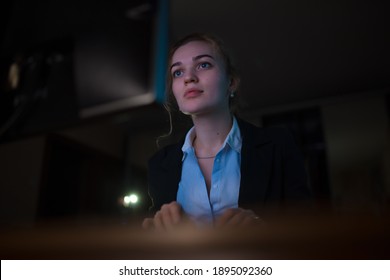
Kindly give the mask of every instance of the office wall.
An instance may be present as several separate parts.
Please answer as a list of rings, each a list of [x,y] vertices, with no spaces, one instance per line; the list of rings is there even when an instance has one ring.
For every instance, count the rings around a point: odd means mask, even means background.
[[[389,194],[385,185],[386,175],[388,168],[385,164],[385,154],[388,144],[388,122],[385,96],[364,96],[366,97],[353,98],[329,104],[322,106],[323,122],[327,148],[330,184],[333,198],[336,208],[348,211],[379,211],[384,205],[386,198]]]
[[[0,226],[17,225],[31,225],[34,223],[37,209],[39,192],[43,163],[45,140],[44,136],[31,138],[0,145]]]

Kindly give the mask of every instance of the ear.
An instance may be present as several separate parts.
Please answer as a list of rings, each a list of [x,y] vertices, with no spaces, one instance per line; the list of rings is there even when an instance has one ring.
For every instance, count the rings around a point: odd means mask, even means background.
[[[231,77],[230,80],[229,88],[229,92],[231,92],[235,93],[237,90],[239,86],[240,80],[239,78],[235,77]]]

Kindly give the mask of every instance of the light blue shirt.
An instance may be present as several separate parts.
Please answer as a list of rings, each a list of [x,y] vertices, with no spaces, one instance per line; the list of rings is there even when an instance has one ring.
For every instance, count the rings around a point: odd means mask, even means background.
[[[177,201],[182,207],[185,213],[195,220],[201,223],[212,223],[215,217],[222,214],[227,208],[238,208],[238,203],[240,180],[240,171],[241,155],[242,139],[238,124],[235,118],[233,118],[233,125],[221,148],[215,157],[211,179],[210,198],[208,195],[206,183],[196,157],[194,148],[192,144],[196,133],[193,127],[187,133],[184,144],[182,147],[183,157],[182,173],[177,194]]]

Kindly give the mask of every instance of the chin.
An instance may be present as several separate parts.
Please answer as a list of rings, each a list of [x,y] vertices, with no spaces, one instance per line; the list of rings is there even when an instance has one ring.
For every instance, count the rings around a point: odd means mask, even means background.
[[[187,106],[183,108],[180,108],[180,110],[183,114],[188,115],[192,115],[197,114],[203,111],[199,108],[192,107],[188,106]]]
[[[217,109],[213,106],[186,106],[182,108],[180,108],[180,110],[181,112],[186,115],[200,115],[207,114],[216,110]]]
[[[189,116],[193,115],[193,113],[181,110],[181,114],[182,113],[185,115],[189,115]]]

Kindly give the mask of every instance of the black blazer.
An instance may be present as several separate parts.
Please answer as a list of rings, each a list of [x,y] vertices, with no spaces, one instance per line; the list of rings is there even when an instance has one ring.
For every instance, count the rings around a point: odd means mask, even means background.
[[[243,141],[241,153],[241,178],[239,196],[239,207],[246,208],[255,206],[260,207],[269,205],[275,206],[287,201],[294,201],[309,198],[310,192],[308,187],[306,174],[302,157],[291,135],[286,129],[280,128],[259,128],[239,119],[238,121],[239,126]],[[148,169],[149,194],[152,200],[152,205],[151,210],[155,211],[159,210],[162,204],[169,203],[176,200],[176,196],[181,175],[183,154],[181,150],[183,142],[170,145],[158,151],[149,161]]]

